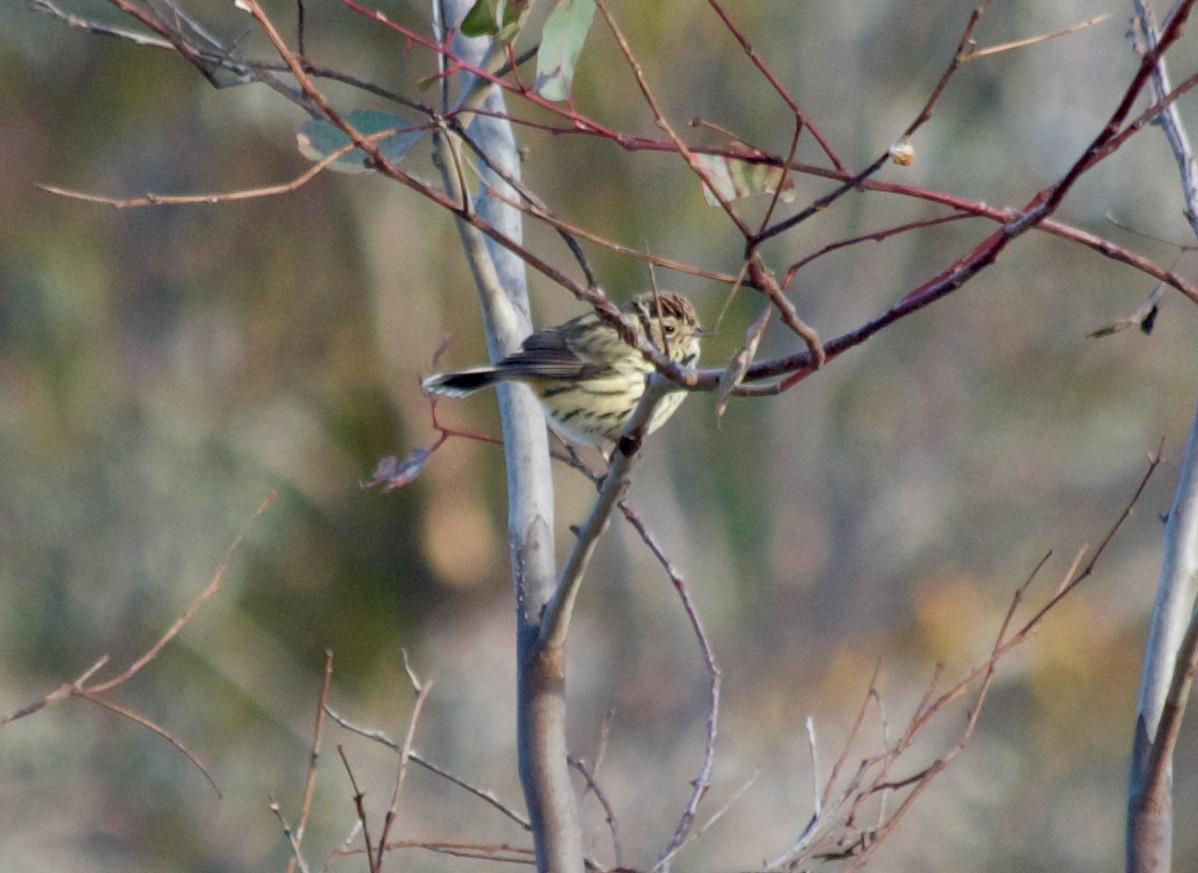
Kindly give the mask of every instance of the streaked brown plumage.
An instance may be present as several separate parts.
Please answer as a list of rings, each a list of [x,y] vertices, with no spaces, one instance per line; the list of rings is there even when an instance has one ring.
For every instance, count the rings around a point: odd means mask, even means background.
[[[592,312],[530,335],[522,345],[521,350],[492,365],[430,375],[422,384],[430,392],[460,397],[503,380],[517,380],[530,385],[539,398],[555,429],[573,442],[600,447],[620,437],[645,389],[647,378],[655,371],[652,363],[624,341],[616,329]],[[636,296],[621,310],[636,317],[640,336],[648,335],[654,344],[684,366],[695,366],[699,357],[699,326],[695,309],[688,299],[674,292],[646,292]],[[686,398],[683,390],[667,394],[656,407],[647,431],[651,433],[663,424]]]

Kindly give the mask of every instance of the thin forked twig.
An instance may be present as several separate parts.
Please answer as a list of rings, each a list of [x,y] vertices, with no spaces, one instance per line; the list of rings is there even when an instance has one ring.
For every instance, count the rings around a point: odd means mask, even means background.
[[[235,537],[207,588],[192,602],[184,613],[151,648],[132,664],[119,676],[85,689],[92,696],[100,694],[123,683],[132,677],[156,657],[161,651],[182,629],[203,605],[209,599],[218,591],[237,551],[252,527],[262,515],[278,497],[278,492],[272,490],[265,500],[260,504],[247,524]]]
[[[209,584],[191,603],[185,612],[163,635],[159,640],[117,677],[91,685],[87,684],[98,671],[108,664],[110,658],[105,654],[73,682],[64,683],[41,699],[0,716],[0,726],[33,714],[68,697],[79,697],[136,722],[161,736],[182,752],[203,774],[219,795],[220,791],[213,778],[196,755],[179,739],[164,728],[145,717],[104,697],[104,693],[130,680],[157,657],[165,647],[219,589],[237,551],[250,529],[277,497],[277,492],[272,491],[255,512],[252,518],[235,538]]]
[[[614,809],[597,780],[597,774],[598,766],[590,767],[583,760],[570,756],[568,762],[583,778],[588,792],[593,794],[603,811],[612,841],[613,854],[616,868],[624,868],[623,854],[619,836],[619,829]]]
[[[656,124],[668,137],[677,153],[682,157],[704,186],[718,202],[729,218],[746,239],[752,236],[750,228],[736,212],[731,203],[712,179],[708,170],[698,159],[695,152],[685,143],[673,128],[657,101],[632,50],[604,0],[595,0],[630,68],[647,105],[654,117]]]
[[[730,16],[720,3],[715,0],[709,0],[709,4],[730,33],[737,41],[761,74],[792,111],[800,128],[804,127],[810,131],[836,169],[841,172],[846,172],[842,162],[825,137],[801,109],[796,101],[783,86],[743,33],[732,21]]]
[[[820,213],[834,202],[872,177],[890,160],[891,152],[889,148],[861,172],[845,180],[832,191],[812,203],[809,207],[782,221],[755,234],[750,240],[750,244],[756,245],[782,233]],[[921,110],[901,135],[900,140],[909,139],[931,116],[932,110],[952,77],[965,62],[972,44],[972,35],[978,21],[992,0],[984,0],[971,14],[951,60]]]
[[[1014,629],[1014,620],[1032,582],[1039,577],[1051,554],[1044,556],[1015,591],[986,658],[939,695],[935,692],[942,670],[938,666],[904,731],[893,743],[886,738],[882,754],[865,758],[846,784],[832,797],[842,764],[846,761],[867,707],[864,703],[823,792],[823,806],[786,853],[767,863],[767,869],[795,869],[804,857],[850,860],[849,871],[861,868],[935,778],[965,749],[974,733],[1001,659],[1026,641],[1054,607],[1091,574],[1113,538],[1129,516],[1160,461],[1159,454],[1149,459],[1149,464],[1137,488],[1088,561],[1083,564],[1086,550],[1080,550],[1046,601]],[[978,691],[970,706],[962,733],[952,747],[928,765],[900,778],[891,775],[893,768],[935,716],[943,713],[948,705],[966,694],[977,683]],[[881,816],[876,827],[845,840],[836,834],[851,827],[862,805],[872,797],[884,797],[900,790],[908,791],[894,810]],[[876,669],[866,699],[878,699]]]
[[[410,760],[423,768],[467,792],[491,806],[526,831],[531,829],[527,819],[512,806],[500,800],[493,792],[478,787],[457,776],[439,765],[433,763],[414,750],[409,753]],[[338,725],[351,732],[385,746],[398,753],[402,751],[402,744],[392,739],[383,731],[360,726],[350,721],[326,704],[325,711]]]
[[[425,701],[434,683],[430,680],[423,683],[419,681],[411,667],[406,650],[402,654],[404,668],[415,692],[415,701],[403,742],[400,751],[400,758],[397,768],[395,783],[390,804],[384,819],[383,830],[379,840],[377,862],[381,869],[383,862],[383,855],[391,829],[397,817],[399,800],[406,775],[409,761],[412,757],[412,747],[416,726]]]
[[[365,852],[370,873],[379,873],[379,862],[375,854],[369,831],[369,827],[364,802],[364,794],[359,787],[346,753],[343,746],[338,743],[337,750],[350,783],[353,790],[353,800],[365,847]]]
[[[298,867],[301,873],[309,873],[309,868],[302,854],[299,833],[292,828],[283,813],[277,799],[272,793],[270,797],[270,809],[279,821],[284,834],[288,841],[293,856],[288,868],[289,873],[293,871]]]
[[[293,833],[288,832],[289,841],[293,844],[294,857],[288,867],[288,873],[294,873],[297,863],[302,866],[304,862],[300,850],[313,799],[316,775],[323,733],[325,715],[324,708],[327,703],[330,691],[333,662],[333,654],[331,650],[326,650],[323,680],[314,720],[313,735],[309,756],[309,763],[301,805],[300,820]],[[276,809],[276,814],[286,828],[286,823],[277,807],[277,803],[272,803],[272,808]]]

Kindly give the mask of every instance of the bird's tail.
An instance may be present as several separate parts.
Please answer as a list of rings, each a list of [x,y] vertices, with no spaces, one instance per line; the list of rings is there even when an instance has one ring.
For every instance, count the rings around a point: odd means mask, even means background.
[[[422,382],[423,390],[436,394],[457,397],[463,397],[479,389],[495,384],[503,379],[503,375],[490,365],[447,373],[435,373],[425,378]]]

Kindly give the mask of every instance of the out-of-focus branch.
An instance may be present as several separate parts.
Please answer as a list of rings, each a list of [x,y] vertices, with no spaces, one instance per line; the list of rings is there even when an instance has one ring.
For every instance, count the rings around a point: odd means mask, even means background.
[[[164,728],[135,712],[106,699],[103,694],[130,680],[155,659],[202,607],[220,588],[233,559],[250,528],[279,495],[273,490],[259,506],[249,523],[235,538],[209,584],[190,604],[182,616],[144,653],[119,675],[106,681],[88,684],[92,677],[108,664],[109,658],[106,654],[73,682],[65,683],[39,700],[6,714],[0,714],[0,727],[18,719],[26,717],[70,697],[80,697],[138,723],[163,737],[183,753],[203,774],[219,795],[219,788],[198,757],[180,740]]]
[[[416,764],[489,805],[525,831],[531,831],[529,823],[515,808],[502,800],[491,791],[475,785],[412,750],[409,755],[409,759]],[[397,753],[402,753],[402,743],[391,738],[384,731],[364,727],[350,721],[326,703],[322,708],[337,724],[348,731],[380,744]]]
[[[811,820],[786,852],[767,863],[766,870],[795,871],[809,858],[851,860],[846,870],[859,870],[911,807],[918,795],[964,750],[971,739],[1000,661],[1026,642],[1052,611],[1093,573],[1113,539],[1129,517],[1160,461],[1154,455],[1129,501],[1086,562],[1084,549],[1079,551],[1051,595],[1023,621],[1014,621],[1032,584],[1046,565],[1049,555],[1045,555],[1013,595],[988,656],[943,692],[936,694],[941,672],[938,666],[927,690],[901,734],[893,742],[886,737],[883,752],[863,758],[855,770],[842,779],[841,771],[847,761],[870,699],[880,700],[875,675],[849,736],[828,778],[824,794]],[[977,687],[957,741],[934,761],[905,776],[893,776],[894,768],[932,721],[944,715],[950,705]],[[906,791],[894,812],[884,813],[874,828],[862,830],[860,823],[866,801],[899,790]]]

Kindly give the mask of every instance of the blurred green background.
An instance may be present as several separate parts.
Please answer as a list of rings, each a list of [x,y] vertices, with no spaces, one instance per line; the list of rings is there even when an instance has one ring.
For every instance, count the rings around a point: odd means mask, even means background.
[[[513,746],[513,607],[507,572],[502,455],[494,446],[456,439],[436,454],[417,483],[389,495],[359,488],[378,460],[434,438],[418,382],[445,333],[449,366],[484,357],[473,292],[451,221],[405,189],[371,176],[322,176],[292,195],[227,204],[120,211],[45,194],[39,182],[113,196],[227,191],[289,180],[305,168],[293,136],[304,115],[263,86],[214,90],[174,54],[87,34],[11,1],[0,6],[0,712],[32,702],[107,654],[118,670],[147,648],[209,582],[231,541],[272,487],[281,495],[241,546],[222,590],[156,661],[112,696],[172,731],[203,759],[225,796],[149,730],[80,701],[68,701],[0,730],[0,871],[281,870],[290,857],[267,798],[296,820],[325,649],[336,653],[331,704],[352,720],[402,736],[412,703],[399,652],[435,685],[421,718],[416,747],[520,807]],[[724,707],[710,812],[755,772],[758,781],[678,864],[694,872],[752,868],[785,850],[810,815],[811,768],[802,721],[813,717],[826,776],[877,665],[891,734],[901,731],[939,662],[950,680],[984,657],[1014,590],[1046,551],[1054,552],[1030,601],[1045,598],[1080,546],[1097,543],[1118,516],[1162,438],[1167,459],[1093,577],[1004,663],[974,742],[924,796],[872,864],[874,870],[1070,871],[1118,868],[1135,691],[1167,510],[1198,383],[1198,312],[1168,291],[1153,335],[1085,336],[1135,309],[1153,286],[1145,276],[1057,238],[1029,233],[964,290],[891,328],[779,399],[734,402],[718,421],[712,396],[695,396],[650,444],[630,496],[687,580],[724,670]],[[703,747],[706,675],[672,587],[633,534],[614,525],[584,589],[569,662],[574,752],[594,759],[605,713],[615,712],[600,779],[619,815],[625,865],[648,869],[679,815]],[[1124,36],[1127,7],[1081,34],[967,64],[914,140],[916,162],[881,177],[1018,207],[1073,163],[1112,111],[1138,62]],[[972,4],[948,0],[827,3],[761,0],[728,7],[756,47],[853,169],[885,149],[916,114],[950,58]],[[743,244],[675,156],[626,152],[601,140],[520,130],[526,180],[562,217],[626,245],[733,274]],[[705,3],[662,0],[614,7],[661,103],[679,129],[699,115],[778,153],[788,147],[791,119]],[[975,220],[843,249],[804,268],[791,288],[801,314],[827,338],[859,324],[965,253],[992,228]],[[1157,238],[1189,242],[1174,166],[1159,131],[1147,129],[1079,184],[1057,217],[1170,263],[1177,249],[1113,226],[1105,216]],[[408,94],[433,70],[430,56],[330,0],[308,0],[310,58]],[[353,824],[352,793],[333,746],[342,743],[379,814],[391,790],[394,758],[330,725],[306,847],[318,867]],[[477,800],[413,770],[394,836],[526,844],[524,836]],[[851,195],[767,249],[778,271],[828,242],[940,213],[891,195]],[[579,109],[624,130],[656,134],[608,32],[596,23],[574,83]],[[983,47],[1054,30],[1104,11],[1087,2],[999,0],[976,33]],[[247,56],[270,57],[246,15],[202,0],[186,8]],[[965,722],[956,708],[931,726],[896,775],[911,772],[951,747]],[[607,288],[622,299],[647,281],[639,261],[588,247]],[[1198,809],[1195,730],[1185,728],[1177,768],[1177,811],[1183,823]],[[729,356],[759,303],[744,293],[705,353],[708,364]],[[591,486],[559,470],[560,544],[587,507]],[[543,325],[582,311],[562,290],[533,277],[534,316]],[[492,399],[442,402],[446,422],[497,432]],[[665,273],[662,283],[691,293],[709,322],[724,304],[723,289]],[[586,801],[588,850],[613,862],[600,810]],[[529,246],[569,270],[569,254],[548,230],[528,227]],[[1198,867],[1198,830],[1178,826],[1176,869]],[[396,862],[421,870],[459,869],[470,863],[412,851]],[[424,6],[384,0],[387,15],[423,27]],[[101,0],[71,0],[71,12],[122,22]],[[1171,63],[1180,80],[1198,59],[1191,36]],[[796,177],[796,209],[830,185]],[[881,749],[875,718],[849,762]],[[292,6],[266,5],[286,35],[295,33]],[[794,349],[794,337],[774,329],[763,353]],[[331,87],[338,108],[380,105]],[[412,171],[436,178],[426,155],[412,155]],[[799,158],[818,160],[806,137]]]

